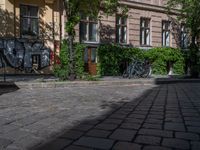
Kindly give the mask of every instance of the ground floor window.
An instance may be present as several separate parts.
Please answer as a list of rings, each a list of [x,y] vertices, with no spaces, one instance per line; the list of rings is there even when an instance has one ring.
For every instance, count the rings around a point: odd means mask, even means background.
[[[21,34],[22,38],[24,36],[38,36],[39,30],[39,22],[38,7],[34,6],[26,5],[20,5],[20,24]]]

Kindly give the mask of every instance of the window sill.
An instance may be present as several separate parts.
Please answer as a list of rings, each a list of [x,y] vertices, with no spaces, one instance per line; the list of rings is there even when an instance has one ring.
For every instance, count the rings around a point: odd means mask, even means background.
[[[101,42],[96,41],[98,42],[86,41],[81,41],[81,43],[86,44],[99,44]]]
[[[125,43],[115,43],[122,46],[129,46],[131,44]]]
[[[150,45],[140,45],[140,47],[153,47]]]

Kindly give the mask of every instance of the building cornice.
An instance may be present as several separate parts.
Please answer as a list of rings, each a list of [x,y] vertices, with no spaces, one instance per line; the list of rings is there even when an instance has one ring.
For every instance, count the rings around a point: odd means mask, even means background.
[[[130,8],[138,9],[143,10],[153,11],[163,13],[169,13],[171,15],[177,15],[179,14],[177,10],[175,9],[171,9],[171,11],[169,12],[167,11],[167,7],[163,6],[161,6],[145,3],[139,2],[128,0],[121,0],[120,3],[120,4],[128,6]]]

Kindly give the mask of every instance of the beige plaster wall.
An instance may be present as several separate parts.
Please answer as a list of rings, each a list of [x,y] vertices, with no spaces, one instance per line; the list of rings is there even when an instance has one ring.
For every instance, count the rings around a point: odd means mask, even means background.
[[[5,3],[5,10],[1,9],[1,12],[5,14],[4,15],[3,23],[0,23],[0,28],[6,28],[6,30],[0,30],[4,32],[5,33],[1,33],[0,36],[5,37],[15,37],[19,38],[20,36],[20,6],[21,4],[37,6],[39,7],[39,35],[40,39],[49,40],[51,41],[56,40],[60,40],[60,21],[61,23],[60,14],[60,2],[59,0],[55,0],[53,4],[48,4],[43,0],[14,0],[6,0]]]

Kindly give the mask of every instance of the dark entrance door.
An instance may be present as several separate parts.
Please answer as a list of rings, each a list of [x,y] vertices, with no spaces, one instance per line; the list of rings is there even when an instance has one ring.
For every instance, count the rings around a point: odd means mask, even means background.
[[[97,68],[96,70],[97,64],[97,53],[96,48],[92,47],[89,47],[85,49],[85,59],[84,57],[85,61],[85,68],[88,73],[92,75],[96,75],[97,73]]]

